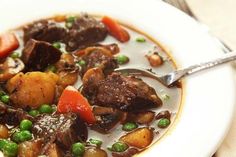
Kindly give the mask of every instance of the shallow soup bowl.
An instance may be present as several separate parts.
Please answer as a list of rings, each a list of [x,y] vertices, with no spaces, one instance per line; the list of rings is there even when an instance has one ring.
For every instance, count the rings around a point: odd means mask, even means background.
[[[22,25],[42,18],[51,17],[58,14],[67,14],[85,12],[96,15],[108,15],[129,26],[143,32],[160,43],[165,50],[171,55],[176,63],[178,68],[185,67],[194,63],[199,63],[222,55],[223,52],[215,45],[205,30],[202,30],[198,23],[180,11],[158,0],[109,0],[72,0],[68,1],[64,0],[46,0],[36,1],[26,0],[22,1],[12,0],[2,0],[0,3],[1,16],[0,32],[15,28]],[[229,129],[234,111],[234,98],[235,92],[233,76],[233,71],[229,65],[225,65],[200,74],[182,80],[183,86],[182,100],[176,117],[168,131],[157,141],[136,156],[151,157],[209,157],[214,153],[221,143]]]

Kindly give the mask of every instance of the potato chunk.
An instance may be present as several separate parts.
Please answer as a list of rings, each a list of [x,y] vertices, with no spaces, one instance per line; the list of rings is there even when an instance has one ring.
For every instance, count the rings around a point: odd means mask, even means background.
[[[99,148],[91,148],[93,147],[86,149],[84,155],[83,153],[83,157],[107,157],[108,156],[106,152],[103,150]]]
[[[56,144],[54,143],[55,144],[51,144],[46,154],[49,156],[47,157],[62,157],[61,153]]]
[[[43,141],[39,140],[34,140],[32,141],[26,141],[20,144],[19,143],[18,152],[18,157],[35,157],[39,155],[40,153],[41,148],[43,143]]]
[[[151,143],[153,139],[153,131],[151,129],[147,128],[141,128],[136,130],[135,130],[121,137],[120,140],[128,144],[128,145],[136,147],[141,149],[146,147],[151,144]]]
[[[21,73],[18,74],[9,80],[6,87],[8,91],[10,94],[10,99],[13,103],[15,105],[18,107],[24,108],[28,106],[32,108],[37,108],[41,105],[45,103],[51,104],[53,101],[55,93],[55,87],[58,80],[58,76],[56,74],[49,72],[51,73],[35,72],[30,72],[25,74]]]

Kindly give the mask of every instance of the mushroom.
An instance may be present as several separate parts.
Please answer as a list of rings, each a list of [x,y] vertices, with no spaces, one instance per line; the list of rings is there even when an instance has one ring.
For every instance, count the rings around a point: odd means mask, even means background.
[[[18,73],[24,69],[24,67],[25,67],[23,62],[19,59],[18,58],[14,59],[10,57],[8,57],[5,61],[4,63],[0,64],[0,72],[1,70],[0,76],[0,80],[1,82],[6,81],[11,78]]]

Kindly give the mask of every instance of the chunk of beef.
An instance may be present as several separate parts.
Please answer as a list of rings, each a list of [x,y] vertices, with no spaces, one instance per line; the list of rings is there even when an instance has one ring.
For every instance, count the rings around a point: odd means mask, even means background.
[[[70,29],[65,39],[65,43],[67,44],[66,50],[69,51],[73,51],[77,49],[86,47],[100,41],[104,40],[107,35],[107,30],[105,26],[102,22],[98,21],[94,18],[91,17],[87,15],[81,15],[81,16],[77,18],[73,24],[72,29]]]
[[[45,152],[47,150],[47,146],[49,147],[52,143],[56,143],[59,147],[64,149],[65,150],[69,150],[72,144],[79,141],[86,141],[87,137],[87,128],[85,124],[82,120],[80,120],[78,116],[74,114],[70,113],[66,114],[60,114],[48,115],[46,114],[38,116],[33,126],[32,131],[36,138],[43,138],[45,143],[47,143],[45,147],[44,148]]]
[[[31,116],[26,113],[28,112],[26,112],[21,109],[12,107],[13,106],[9,106],[5,104],[0,101],[0,123],[2,124],[6,124],[15,126],[19,124],[21,120],[26,119],[28,119],[32,121],[33,120],[33,116],[32,118]]]
[[[106,106],[119,109],[125,111],[140,111],[158,107],[162,105],[162,101],[161,100],[157,95],[154,89],[148,85],[140,79],[133,76],[124,76],[118,73],[113,73],[104,80],[100,82],[99,82],[95,100],[95,104],[97,105]]]
[[[105,74],[107,74],[112,71],[119,66],[117,62],[110,51],[107,49],[103,47],[99,46],[92,46],[94,47],[89,47],[83,50],[77,52],[75,55],[79,56],[81,60],[85,61],[85,65],[82,65],[80,71],[80,75],[83,76],[87,70],[88,70],[95,67],[100,68],[102,69]]]
[[[24,32],[24,41],[26,44],[28,40],[33,39],[41,41],[51,42],[60,41],[65,37],[66,33],[66,32],[65,28],[58,26],[56,23],[52,22],[48,22],[48,20],[42,20],[37,22],[36,22],[32,24],[28,25],[27,26],[23,28]]]
[[[60,58],[61,54],[61,52],[50,44],[46,42],[42,41],[37,41],[33,39],[30,39],[25,46],[22,53],[22,59],[26,66],[26,70],[29,71],[41,71],[43,70],[50,64],[56,63]]]
[[[91,127],[92,129],[97,131],[101,133],[109,133],[109,132],[114,126],[120,122],[124,121],[126,119],[126,115],[128,115],[124,112],[120,111],[116,109],[105,107],[95,107],[93,108],[93,112],[94,114],[96,119],[96,123]]]

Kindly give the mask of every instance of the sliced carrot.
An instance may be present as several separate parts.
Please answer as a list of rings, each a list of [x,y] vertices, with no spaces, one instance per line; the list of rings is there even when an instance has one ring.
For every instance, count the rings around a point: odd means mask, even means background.
[[[71,86],[67,86],[69,87],[65,88],[59,100],[57,107],[57,111],[60,113],[65,113],[69,112],[78,113],[81,118],[82,119],[89,124],[93,124],[95,122],[95,118],[92,111],[92,108],[85,97],[83,97],[83,95],[73,87]]]
[[[108,30],[111,35],[121,42],[125,42],[129,41],[130,37],[129,33],[123,28],[114,20],[111,18],[107,16],[105,16],[102,18],[102,22],[104,23]]]
[[[19,47],[19,43],[16,37],[13,33],[3,33],[5,34],[1,34],[0,37],[0,58],[3,58],[8,56],[11,52]]]

